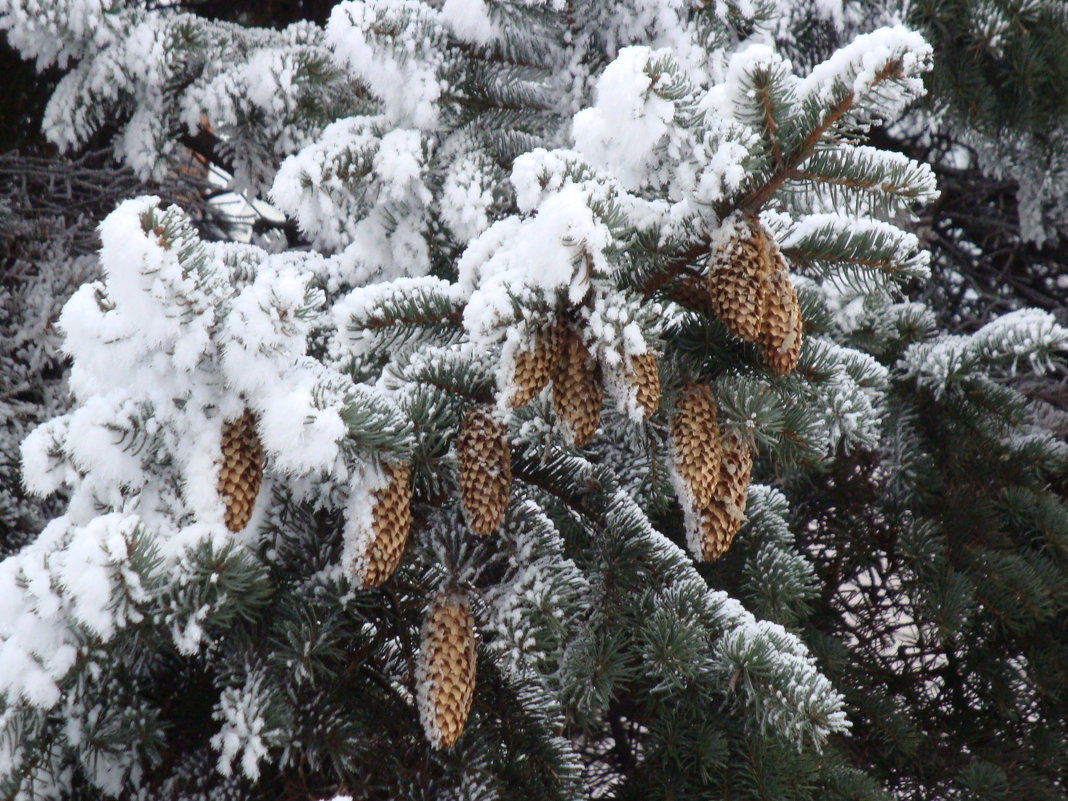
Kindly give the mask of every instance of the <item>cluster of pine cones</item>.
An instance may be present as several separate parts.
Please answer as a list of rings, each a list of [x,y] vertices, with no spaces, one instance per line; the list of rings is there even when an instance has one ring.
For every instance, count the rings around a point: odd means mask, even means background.
[[[585,346],[581,333],[568,321],[561,320],[536,332],[529,347],[516,353],[512,381],[515,389],[507,400],[510,406],[519,407],[529,402],[551,383],[553,408],[571,443],[580,447],[586,444],[596,431],[603,403],[604,392],[603,367]],[[655,355],[647,350],[644,354],[628,355],[624,360],[622,376],[633,396],[634,403],[646,420],[655,412],[660,400],[660,381]]]
[[[710,562],[725,554],[743,519],[752,458],[747,439],[736,431],[720,429],[714,398],[708,386],[690,385],[680,394],[671,423],[672,472],[679,498],[687,512],[689,545],[696,558]],[[758,343],[770,367],[783,374],[797,366],[802,324],[797,299],[779,249],[754,217],[736,223],[734,236],[711,254],[708,290],[713,310],[728,329],[746,341]],[[417,673],[417,699],[424,731],[435,748],[451,748],[464,729],[473,698],[475,682],[475,629],[469,601],[459,590],[442,591],[431,604],[424,623]],[[571,322],[561,320],[536,332],[528,348],[515,354],[511,407],[527,404],[551,383],[553,408],[571,444],[584,446],[597,430],[604,397],[603,369]],[[506,428],[492,405],[475,405],[467,411],[457,437],[460,501],[467,523],[475,534],[485,536],[497,529],[504,517],[511,489],[511,454]],[[351,566],[360,587],[374,588],[386,581],[401,561],[411,525],[411,469],[405,464],[382,464],[380,486],[371,492],[371,530],[363,551]],[[241,416],[223,423],[218,491],[224,501],[226,526],[236,533],[248,524],[260,490],[264,458],[254,413],[247,408]],[[661,389],[656,356],[649,352],[626,358],[622,370],[635,407],[648,419],[658,407]]]
[[[704,561],[716,561],[727,551],[744,518],[747,490],[752,462],[751,452],[745,437],[733,430],[722,432],[718,422],[716,405],[708,386],[690,385],[680,395],[671,424],[672,471],[678,497],[686,512],[688,544],[695,558]]]
[[[803,325],[796,293],[790,280],[787,265],[776,243],[755,217],[733,215],[724,222],[723,231],[733,231],[727,241],[714,248],[710,257],[708,275],[708,292],[712,310],[728,330],[745,341],[757,344],[769,366],[781,375],[791,372],[796,366],[801,346]]]

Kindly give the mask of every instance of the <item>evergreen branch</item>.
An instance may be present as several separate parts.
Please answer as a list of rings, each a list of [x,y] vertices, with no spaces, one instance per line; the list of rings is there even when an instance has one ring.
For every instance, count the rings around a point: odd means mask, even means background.
[[[669,261],[642,286],[641,290],[644,298],[648,299],[659,289],[685,271],[695,262],[708,253],[710,238],[706,236]]]
[[[828,131],[852,109],[856,100],[854,93],[850,91],[829,109],[820,122],[802,140],[797,147],[773,173],[766,183],[755,190],[739,204],[738,208],[756,214],[774,195],[786,180],[790,178],[790,173],[801,165]],[[900,60],[890,62],[877,72],[871,84],[873,89],[886,80],[903,77]]]
[[[391,317],[368,315],[360,324],[361,329],[379,330],[395,326],[427,326],[448,320],[453,321],[462,320],[465,309],[461,308],[454,311],[435,315]]]
[[[885,193],[898,195],[909,198],[917,197],[917,191],[910,182],[882,182],[872,179],[861,179],[819,174],[801,169],[793,169],[788,172],[787,178],[791,180],[806,181],[819,184],[831,185],[854,190],[877,190]]]
[[[763,185],[753,191],[735,207],[755,214],[770,200],[785,182],[791,178],[828,132],[852,110],[856,101],[855,93],[848,92],[824,114],[819,123],[811,129],[794,150],[786,157]],[[660,271],[648,280],[641,289],[646,299],[708,252],[709,240],[707,235],[661,267]],[[871,84],[873,89],[885,81],[903,77],[900,60],[890,62],[877,72]]]
[[[757,91],[757,99],[761,109],[763,118],[762,122],[766,133],[766,137],[770,143],[772,158],[776,169],[781,169],[783,165],[783,157],[782,148],[779,136],[779,126],[775,118],[775,111],[771,94],[771,76],[769,72],[764,76],[766,80],[759,85]]]

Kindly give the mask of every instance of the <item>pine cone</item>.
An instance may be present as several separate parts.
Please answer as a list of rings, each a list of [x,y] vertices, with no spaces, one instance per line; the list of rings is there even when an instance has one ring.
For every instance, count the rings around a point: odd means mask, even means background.
[[[795,290],[790,280],[786,264],[781,255],[776,251],[776,269],[770,274],[766,282],[766,300],[764,321],[759,342],[765,361],[778,373],[787,374],[796,367],[802,341],[803,323]]]
[[[721,455],[721,446],[716,404],[708,387],[699,385],[691,385],[683,393],[676,405],[676,413],[672,421],[673,469],[682,483],[682,489],[688,497],[686,501],[696,508],[703,508],[709,504],[719,479]]]
[[[536,332],[530,347],[515,354],[513,381],[515,389],[509,400],[509,406],[520,407],[530,402],[550,381],[554,365],[558,357],[558,345],[556,339],[555,326],[548,326]]]
[[[357,488],[350,504],[345,536],[346,542],[345,562],[352,571],[360,587],[366,589],[381,586],[394,572],[402,559],[411,524],[411,505],[410,466],[398,464],[382,464],[379,487],[368,491],[363,487]]]
[[[603,403],[603,387],[599,362],[589,353],[580,336],[571,326],[564,326],[558,336],[560,355],[552,375],[552,396],[554,408],[558,418],[564,423],[564,427],[572,443],[579,447],[584,446],[594,434],[597,428]]]
[[[221,440],[221,450],[222,456],[217,487],[225,505],[224,517],[227,528],[233,532],[241,531],[248,524],[261,486],[264,458],[263,449],[256,430],[256,418],[251,410],[246,409],[240,417],[224,422]]]
[[[710,300],[707,280],[685,277],[671,285],[666,295],[673,301],[686,309],[708,313],[710,309]]]
[[[458,436],[457,447],[459,462],[459,484],[462,507],[469,526],[476,534],[485,535],[495,530],[502,520],[509,498],[511,479],[511,453],[504,425],[494,418],[489,406],[474,406],[467,412]]]
[[[429,610],[422,631],[422,640],[416,672],[417,698],[421,721],[427,738],[435,748],[451,748],[462,733],[471,707],[475,685],[476,658],[473,619],[467,599],[459,593],[445,592],[436,597]]]
[[[655,412],[659,404],[661,390],[659,372],[655,355],[648,350],[645,354],[627,356],[626,363],[627,367],[625,372],[626,378],[634,393],[635,403],[645,419],[649,419]]]
[[[751,218],[739,226],[735,235],[711,254],[709,265],[708,288],[712,311],[729,331],[746,341],[755,343],[759,340],[765,316],[766,294],[766,278],[774,268],[769,240],[758,220]]]
[[[694,510],[692,522],[688,521],[688,536],[690,547],[696,558],[702,561],[715,561],[727,552],[733,539],[745,518],[744,513],[752,461],[752,456],[748,445],[741,435],[732,431],[722,437],[722,454],[718,481],[709,504],[702,509]]]

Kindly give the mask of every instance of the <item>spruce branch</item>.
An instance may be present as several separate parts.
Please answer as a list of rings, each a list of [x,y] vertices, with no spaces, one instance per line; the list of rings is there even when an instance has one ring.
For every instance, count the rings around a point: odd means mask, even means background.
[[[855,95],[851,90],[825,111],[819,123],[811,129],[794,150],[787,156],[764,184],[753,191],[736,206],[740,209],[755,214],[768,203],[785,181],[789,179],[792,171],[797,169],[808,157],[829,131],[853,109],[856,101]],[[901,62],[896,60],[888,63],[878,70],[872,82],[872,90],[887,80],[905,78]]]

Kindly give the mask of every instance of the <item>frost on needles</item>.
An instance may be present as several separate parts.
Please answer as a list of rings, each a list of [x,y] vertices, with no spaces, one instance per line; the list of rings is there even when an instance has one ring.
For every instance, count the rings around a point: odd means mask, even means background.
[[[24,480],[35,492],[70,491],[69,509],[0,570],[0,793],[15,799],[66,797],[87,787],[110,796],[186,798],[216,792],[252,798],[266,782],[304,781],[307,798],[359,787],[379,797],[577,798],[640,780],[618,750],[647,761],[651,786],[702,792],[718,786],[728,756],[747,744],[808,766],[820,787],[850,775],[844,702],[801,637],[799,625],[813,596],[813,566],[791,532],[789,501],[771,484],[840,450],[878,443],[889,394],[900,383],[947,392],[956,363],[1037,369],[1065,350],[1065,329],[1030,312],[958,340],[923,332],[896,360],[853,335],[872,327],[901,331],[900,281],[925,276],[927,258],[903,223],[937,191],[926,167],[861,143],[869,126],[894,115],[920,94],[930,47],[900,26],[872,31],[802,76],[766,43],[774,4],[508,3],[340,2],[323,28],[303,22],[279,31],[241,28],[170,9],[102,2],[2,0],[0,26],[25,56],[69,69],[48,106],[46,132],[59,147],[76,148],[113,125],[115,154],[146,176],[164,174],[179,133],[208,120],[232,159],[234,186],[268,198],[298,223],[308,246],[284,251],[201,239],[180,209],[147,196],[123,203],[100,224],[102,279],[79,289],[60,317],[76,406],[38,429],[23,444]],[[734,598],[684,551],[683,515],[666,461],[676,402],[692,384],[707,388],[722,437],[745,446],[750,461],[723,562],[745,581]],[[720,224],[743,218],[773,244],[804,332],[796,368],[771,370],[759,348],[729,333],[708,304],[710,252],[730,238]],[[431,750],[422,737],[447,658],[428,658],[424,611],[462,594],[478,629],[475,698],[453,749]],[[457,429],[476,403],[505,426],[513,482],[503,520],[490,536],[473,536],[458,503]],[[554,411],[553,350],[530,356],[562,330],[578,339],[606,399],[594,436],[580,448]],[[222,430],[248,411],[266,459],[248,524],[230,532],[219,481]],[[376,546],[401,542],[400,566],[374,590],[363,582]],[[548,361],[542,382],[523,398],[516,376],[540,358]],[[470,633],[432,632],[434,648],[467,653]]]

